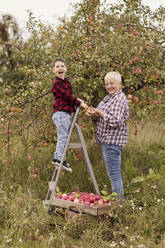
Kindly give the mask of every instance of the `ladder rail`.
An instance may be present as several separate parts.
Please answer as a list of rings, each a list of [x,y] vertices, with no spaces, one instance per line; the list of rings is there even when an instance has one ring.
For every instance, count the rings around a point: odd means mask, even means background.
[[[67,151],[69,144],[69,143],[71,136],[73,130],[78,117],[78,115],[80,107],[79,106],[76,110],[76,111],[73,118],[71,126],[69,132],[67,140],[65,146],[62,158],[58,169],[55,167],[52,177],[51,181],[55,181],[54,184],[54,190],[51,192],[50,191],[50,190],[49,188],[46,196],[46,200],[45,198],[46,201],[49,197],[50,193],[52,193],[53,193],[57,190],[56,189],[58,182],[59,177],[62,169],[62,165]]]
[[[82,146],[82,150],[84,155],[85,163],[89,174],[92,179],[94,185],[95,191],[97,194],[101,194],[100,193],[97,182],[96,181],[96,180],[92,167],[87,151],[85,142],[83,136],[82,132],[78,124],[76,122],[75,124],[75,128],[79,139]]]

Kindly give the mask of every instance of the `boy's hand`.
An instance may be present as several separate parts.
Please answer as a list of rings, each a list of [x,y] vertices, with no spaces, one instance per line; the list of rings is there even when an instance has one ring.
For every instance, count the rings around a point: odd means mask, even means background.
[[[77,98],[78,102],[79,100],[81,104],[83,102],[84,104],[84,100],[83,100],[79,98]]]
[[[80,105],[80,107],[81,107],[86,111],[88,108],[87,104],[83,103],[85,102],[83,100]]]

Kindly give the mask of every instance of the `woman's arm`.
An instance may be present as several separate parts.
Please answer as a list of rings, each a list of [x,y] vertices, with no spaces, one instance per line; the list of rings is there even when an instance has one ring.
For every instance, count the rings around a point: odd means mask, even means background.
[[[100,111],[102,110],[94,109],[97,111],[95,111],[97,116],[101,116],[99,117],[104,118],[104,112]]]
[[[104,120],[109,126],[114,127],[119,126],[123,124],[127,118],[126,117],[127,108],[127,102],[122,99],[117,99],[117,100],[113,102],[114,103],[110,105],[112,106],[107,106],[107,110],[104,113]]]

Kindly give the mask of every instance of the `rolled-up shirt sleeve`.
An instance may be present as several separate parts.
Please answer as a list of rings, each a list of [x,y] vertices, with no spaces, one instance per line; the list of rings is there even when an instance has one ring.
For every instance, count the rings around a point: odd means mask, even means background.
[[[107,109],[103,111],[104,113],[104,120],[108,125],[113,127],[122,125],[123,124],[125,120],[124,118],[125,104],[126,104],[125,102],[121,100],[118,100],[114,102],[113,105],[110,106],[109,109]]]

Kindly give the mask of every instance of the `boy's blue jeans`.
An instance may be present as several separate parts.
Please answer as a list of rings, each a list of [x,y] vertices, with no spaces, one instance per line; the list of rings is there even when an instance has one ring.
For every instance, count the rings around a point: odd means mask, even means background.
[[[121,157],[122,147],[121,147],[117,145],[101,143],[101,147],[105,165],[107,172],[108,175],[111,182],[111,184],[112,192],[116,192],[118,194],[122,201],[124,201],[124,197],[123,184],[121,174]]]
[[[58,111],[53,114],[52,119],[55,125],[56,125],[57,131],[57,140],[56,149],[54,154],[54,158],[57,159],[61,161],[63,154],[65,146],[68,136],[70,128],[72,122],[72,118],[70,114],[63,111]],[[65,157],[64,160],[66,159]]]

